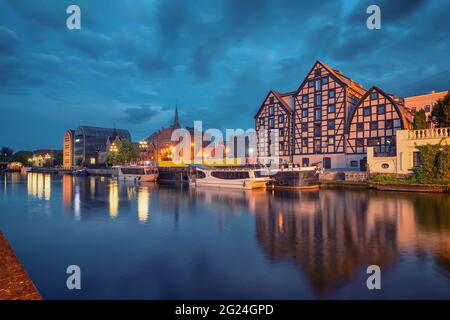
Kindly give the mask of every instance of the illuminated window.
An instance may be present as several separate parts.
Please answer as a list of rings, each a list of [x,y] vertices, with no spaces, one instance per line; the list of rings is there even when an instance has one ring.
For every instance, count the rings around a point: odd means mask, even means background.
[[[330,145],[334,145],[335,143],[335,137],[334,136],[330,136],[328,139],[328,144]]]
[[[91,165],[95,165],[96,164],[96,160],[95,157],[91,157],[90,159],[90,163]]]

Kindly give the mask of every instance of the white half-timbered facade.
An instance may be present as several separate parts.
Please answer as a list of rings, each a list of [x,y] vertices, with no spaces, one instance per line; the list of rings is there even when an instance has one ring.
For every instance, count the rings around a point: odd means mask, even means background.
[[[292,163],[292,121],[293,99],[293,93],[288,93],[284,94],[271,90],[266,97],[255,116],[255,126],[257,134],[257,151],[259,162],[264,162],[271,157],[279,156],[280,163],[284,162]]]
[[[347,153],[350,167],[365,169],[366,159],[367,147],[374,147],[374,153],[379,155],[392,156],[396,154],[396,143],[395,139],[397,130],[408,129],[412,128],[412,115],[404,106],[403,100],[392,95],[386,93],[378,87],[372,86],[361,99],[356,108],[349,117],[349,122],[347,128],[347,132],[346,155]]]
[[[346,125],[349,113],[354,110],[359,100],[365,92],[364,88],[338,71],[333,69],[318,60],[307,75],[295,94],[293,152],[294,162],[306,166],[319,162],[325,168],[342,168],[346,166],[345,151],[345,139]]]

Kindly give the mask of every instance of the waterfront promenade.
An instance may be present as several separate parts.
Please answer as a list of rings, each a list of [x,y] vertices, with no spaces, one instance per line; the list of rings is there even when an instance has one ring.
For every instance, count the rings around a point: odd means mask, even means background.
[[[41,300],[42,298],[37,289],[31,280],[23,267],[14,252],[1,232],[0,233],[0,300]]]

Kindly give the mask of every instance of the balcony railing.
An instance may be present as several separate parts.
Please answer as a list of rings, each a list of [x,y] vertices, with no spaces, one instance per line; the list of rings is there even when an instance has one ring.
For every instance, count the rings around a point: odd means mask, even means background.
[[[430,129],[412,130],[408,132],[408,139],[411,140],[433,139],[437,139],[450,137],[450,128],[433,128],[435,129]]]

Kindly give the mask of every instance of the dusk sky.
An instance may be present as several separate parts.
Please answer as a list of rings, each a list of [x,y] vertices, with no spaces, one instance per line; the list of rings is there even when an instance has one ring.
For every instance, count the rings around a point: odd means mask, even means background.
[[[316,60],[321,60],[368,88],[374,84],[388,92],[403,96],[450,89],[450,27],[449,23],[450,1],[403,0],[399,1],[360,1],[200,0],[190,1],[166,0],[144,1],[137,0],[59,1],[0,0],[0,146],[8,146],[16,150],[32,150],[42,148],[62,148],[63,131],[82,125],[113,127],[129,129],[135,142],[148,136],[155,130],[172,122],[175,105],[179,106],[181,124],[192,126],[194,120],[204,120],[204,127],[227,128],[250,128],[254,126],[253,117],[269,90],[288,91],[296,90]],[[381,6],[382,30],[369,30],[366,26],[366,9],[371,3]],[[66,9],[72,3],[81,7],[81,30],[67,30],[66,25]]]

